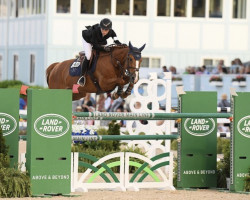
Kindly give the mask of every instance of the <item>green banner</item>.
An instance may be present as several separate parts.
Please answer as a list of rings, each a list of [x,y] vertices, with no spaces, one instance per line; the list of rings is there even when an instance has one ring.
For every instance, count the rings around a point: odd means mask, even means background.
[[[27,142],[26,167],[31,179],[31,187],[32,195],[49,194],[56,194],[61,193],[66,194],[70,193],[71,174],[71,132],[72,110],[72,94],[70,90],[34,90],[28,89],[28,109]]]
[[[216,156],[217,123],[215,118],[199,118],[183,118],[178,126],[181,139],[181,143],[178,144],[178,166],[177,183],[177,187],[184,188],[190,188],[192,187],[197,188],[212,187],[216,187]],[[217,92],[187,92],[179,96],[179,111],[186,113],[217,113]]]
[[[11,167],[18,166],[18,144],[19,124],[19,90],[17,89],[0,89],[0,126],[2,130],[3,135],[5,138],[6,143],[9,147],[10,165]]]
[[[249,151],[250,145],[250,108],[249,104],[250,100],[250,92],[237,92],[237,96],[233,96],[231,100],[232,101],[233,111],[234,116],[233,123],[231,123],[232,132],[231,137],[231,149],[230,178],[230,190],[235,191],[244,191],[245,178],[249,175],[250,163],[250,149]]]

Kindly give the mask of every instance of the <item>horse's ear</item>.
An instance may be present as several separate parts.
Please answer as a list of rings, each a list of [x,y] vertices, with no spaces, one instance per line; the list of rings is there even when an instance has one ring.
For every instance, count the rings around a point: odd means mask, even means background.
[[[144,44],[140,49],[139,47],[140,52],[145,48],[146,44]]]
[[[129,48],[132,49],[134,48],[129,40]]]

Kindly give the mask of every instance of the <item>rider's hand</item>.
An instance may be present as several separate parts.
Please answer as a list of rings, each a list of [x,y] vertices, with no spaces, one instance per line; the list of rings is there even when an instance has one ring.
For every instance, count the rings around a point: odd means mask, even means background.
[[[114,43],[117,45],[121,45],[121,42],[119,40],[115,40]]]
[[[111,51],[111,48],[107,46],[105,46],[104,49],[104,51],[109,52]]]

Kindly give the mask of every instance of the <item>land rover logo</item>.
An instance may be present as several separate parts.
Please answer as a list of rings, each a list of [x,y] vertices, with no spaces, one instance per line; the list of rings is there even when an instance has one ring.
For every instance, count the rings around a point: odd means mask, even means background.
[[[0,113],[0,126],[2,130],[3,136],[6,136],[10,134],[15,131],[17,126],[17,122],[16,122],[15,118],[8,114],[4,113]]]
[[[250,116],[246,116],[244,117],[238,122],[237,127],[238,130],[241,135],[245,137],[250,138]]]
[[[56,114],[45,114],[36,119],[34,126],[35,131],[40,135],[47,138],[57,138],[62,136],[67,133],[67,132],[69,129],[69,124],[68,120],[64,117],[60,115]]]
[[[184,123],[184,127],[187,132],[192,135],[197,136],[205,136],[211,133],[215,128],[215,123],[213,119],[211,118],[187,118]]]

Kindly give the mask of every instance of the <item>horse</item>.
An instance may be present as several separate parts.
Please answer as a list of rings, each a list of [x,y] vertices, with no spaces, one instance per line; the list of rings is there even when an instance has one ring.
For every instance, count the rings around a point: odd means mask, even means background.
[[[72,100],[78,100],[81,98],[85,97],[86,93],[94,93],[98,94],[112,91],[117,87],[118,87],[117,91],[113,93],[113,98],[116,99],[119,97],[123,98],[123,99],[130,95],[135,83],[137,83],[139,79],[139,71],[140,65],[142,60],[141,55],[142,50],[144,49],[146,44],[139,48],[135,47],[129,41],[129,46],[123,44],[115,46],[116,45],[110,45],[111,52],[100,52],[96,64],[96,68],[92,76],[89,72],[86,75],[86,81],[85,85],[78,88],[79,93],[73,93]],[[47,82],[49,89],[72,89],[74,84],[76,84],[80,76],[70,76],[69,71],[71,65],[75,60],[73,59],[63,61],[51,64],[46,70]],[[127,89],[123,91],[124,87],[127,83],[128,85]]]

